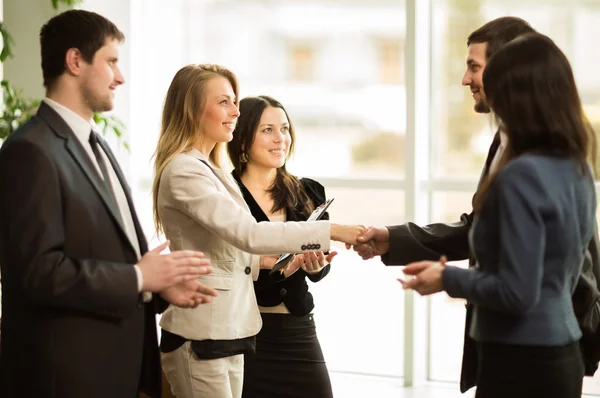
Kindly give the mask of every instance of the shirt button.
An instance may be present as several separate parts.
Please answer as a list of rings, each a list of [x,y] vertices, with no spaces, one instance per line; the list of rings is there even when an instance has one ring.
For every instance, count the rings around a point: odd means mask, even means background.
[[[320,243],[319,245],[318,243],[316,246],[316,249],[320,249],[321,247]]]
[[[307,247],[306,245],[302,245],[301,248],[302,251],[304,251],[308,248]]]
[[[281,288],[280,291],[280,295],[281,297],[285,297],[287,294],[287,289],[285,288]]]
[[[244,271],[246,275],[249,275],[251,273],[251,269],[248,265],[248,267],[246,267]]]

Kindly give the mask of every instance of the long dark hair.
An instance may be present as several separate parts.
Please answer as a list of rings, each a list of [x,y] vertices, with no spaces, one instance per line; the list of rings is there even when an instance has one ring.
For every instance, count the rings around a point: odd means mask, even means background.
[[[241,177],[245,171],[248,164],[241,159],[246,160],[249,149],[253,145],[262,114],[267,107],[273,107],[282,109],[288,119],[291,142],[289,149],[288,158],[292,155],[294,149],[295,137],[293,125],[286,110],[280,102],[269,96],[262,95],[255,97],[247,97],[241,100],[239,107],[240,115],[235,129],[233,133],[233,139],[228,143],[227,148],[228,155],[234,167],[234,173]],[[306,193],[299,179],[288,172],[285,164],[277,169],[275,181],[268,191],[274,202],[272,213],[287,208],[300,208],[307,216],[314,210],[314,205]]]
[[[535,32],[528,22],[520,18],[511,16],[506,16],[492,20],[471,33],[467,40],[467,45],[478,43],[487,43],[486,50],[486,59],[488,59],[503,46],[510,41],[524,34]]]
[[[595,135],[584,115],[572,70],[566,57],[550,38],[537,33],[530,33],[513,40],[497,51],[489,60],[483,73],[483,83],[488,104],[498,119],[501,129],[506,133],[508,140],[507,146],[498,167],[498,171],[512,159],[526,153],[538,153],[578,159],[583,173],[587,173],[588,159],[594,166],[596,150]],[[476,211],[480,210],[483,201],[498,172],[487,176],[475,196],[474,206]]]

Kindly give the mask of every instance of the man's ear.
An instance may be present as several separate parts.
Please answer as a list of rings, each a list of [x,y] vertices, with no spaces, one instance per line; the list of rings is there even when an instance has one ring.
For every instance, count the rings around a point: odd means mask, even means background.
[[[77,76],[81,74],[81,70],[84,62],[85,62],[79,49],[75,48],[71,48],[67,50],[65,58],[65,70],[69,75]]]

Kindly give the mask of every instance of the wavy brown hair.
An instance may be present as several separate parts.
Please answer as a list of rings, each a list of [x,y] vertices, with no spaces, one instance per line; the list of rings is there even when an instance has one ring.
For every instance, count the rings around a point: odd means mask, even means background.
[[[239,108],[240,114],[232,139],[227,146],[227,151],[234,168],[234,173],[241,177],[245,173],[247,164],[241,161],[242,152],[247,154],[249,149],[253,144],[263,112],[267,107],[281,108],[285,114],[289,124],[289,130],[291,141],[288,154],[288,158],[293,154],[295,139],[294,128],[287,112],[281,103],[271,97],[262,95],[254,97],[247,97],[241,100]],[[272,213],[287,208],[300,208],[308,216],[314,209],[314,205],[306,193],[299,179],[288,172],[285,164],[277,169],[275,181],[268,190],[274,202]]]
[[[564,158],[568,157],[576,159],[581,165],[582,173],[587,174],[589,162],[594,170],[597,150],[595,134],[584,115],[580,99],[571,67],[566,57],[551,39],[539,33],[530,33],[513,40],[497,51],[490,59],[483,73],[483,84],[485,88],[487,102],[499,121],[500,127],[508,137],[507,147],[500,160],[497,170],[486,177],[475,196],[474,207],[476,212],[480,211],[486,195],[501,169],[514,158],[527,153],[535,153]]]
[[[238,84],[236,76],[229,70],[221,66],[212,64],[201,64],[199,65],[188,65],[180,69],[173,78],[165,98],[162,116],[162,121],[158,143],[154,155],[155,160],[154,167],[154,178],[152,191],[154,220],[156,231],[161,233],[162,227],[157,204],[160,180],[163,171],[173,158],[179,154],[191,150],[198,136],[202,134],[200,122],[201,116],[204,110],[206,99],[206,84],[215,77],[224,77],[229,81],[235,94],[236,107],[238,103]],[[215,165],[220,166],[219,154],[222,150],[223,144],[218,142],[210,153],[210,159]]]

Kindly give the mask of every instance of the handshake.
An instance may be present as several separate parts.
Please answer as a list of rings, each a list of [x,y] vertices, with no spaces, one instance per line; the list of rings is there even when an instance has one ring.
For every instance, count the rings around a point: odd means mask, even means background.
[[[389,230],[385,227],[372,227],[364,229],[361,235],[357,237],[356,242],[352,243],[346,242],[346,248],[350,250],[351,246],[359,255],[363,260],[367,260],[379,255],[383,255],[387,253],[389,249]]]
[[[423,295],[428,295],[443,291],[442,276],[443,271],[446,266],[446,257],[442,256],[439,262],[433,261],[424,261],[414,262],[406,265],[403,271],[409,278],[399,280],[404,289],[412,289]],[[357,238],[357,244],[352,245],[346,244],[347,249],[353,248],[363,260],[367,260],[379,255],[385,255],[389,250],[389,230],[385,227],[378,228],[372,227],[365,230],[365,232]]]

